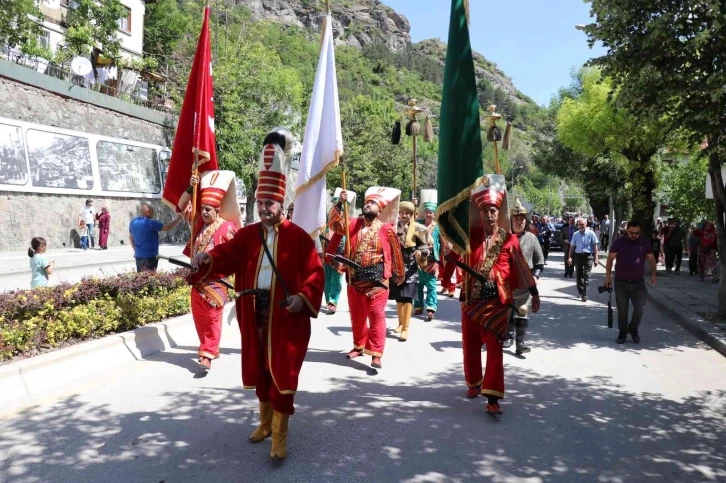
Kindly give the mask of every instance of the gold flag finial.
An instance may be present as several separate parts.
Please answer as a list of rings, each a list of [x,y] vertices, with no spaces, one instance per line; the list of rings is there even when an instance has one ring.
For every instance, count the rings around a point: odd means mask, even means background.
[[[470,25],[470,15],[469,0],[464,0],[464,4],[467,21],[467,25]]]

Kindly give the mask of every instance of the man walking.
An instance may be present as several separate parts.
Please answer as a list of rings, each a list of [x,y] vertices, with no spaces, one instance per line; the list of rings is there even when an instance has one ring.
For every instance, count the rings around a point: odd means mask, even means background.
[[[359,357],[365,353],[372,357],[371,366],[378,369],[382,368],[382,359],[386,337],[386,320],[385,309],[389,294],[389,281],[393,276],[395,285],[402,285],[405,280],[405,270],[403,257],[396,232],[392,224],[397,222],[400,197],[400,191],[391,188],[373,187],[366,191],[362,216],[353,220],[349,220],[350,254],[352,261],[360,265],[361,269],[349,269],[348,286],[347,292],[350,311],[354,345],[347,355],[350,360]],[[342,206],[348,199],[348,193],[344,190],[340,195],[338,204],[334,206],[329,215],[329,225],[335,233],[331,241],[331,246],[335,247],[346,233],[345,219],[342,215]]]
[[[589,284],[589,278],[592,267],[598,265],[598,242],[597,237],[591,229],[587,228],[585,219],[581,218],[577,224],[578,230],[573,236],[570,244],[568,260],[567,262],[570,266],[574,265],[577,277],[577,289],[582,301],[587,303],[587,288]]]
[[[155,214],[153,207],[146,203],[143,203],[140,208],[140,216],[131,221],[129,227],[129,239],[136,261],[137,272],[149,270],[156,271],[158,265],[158,261],[156,257],[159,253],[159,232],[164,232],[173,229],[182,219],[183,214],[179,214],[175,219],[168,223],[164,224],[157,220],[153,219]]]
[[[608,251],[610,232],[610,221],[608,215],[605,215],[601,224],[601,241],[600,246],[603,251]]]
[[[93,200],[87,198],[84,208],[83,206],[79,213],[78,225],[80,226],[82,220],[88,229],[88,235],[90,238],[91,248],[95,247],[94,225],[96,218],[97,213],[95,207],[93,207]]]
[[[418,261],[419,270],[418,295],[414,302],[415,315],[420,315],[426,310],[427,320],[432,321],[438,308],[438,301],[436,289],[436,284],[439,268],[439,261],[441,246],[440,240],[441,236],[437,224],[434,220],[437,204],[437,190],[422,190],[421,195],[423,206],[423,217],[425,230],[424,241],[427,248],[425,257],[421,257]]]
[[[201,216],[189,220],[195,235],[194,242],[186,245],[183,254],[191,258],[200,253],[210,252],[215,247],[232,240],[235,234],[241,227],[240,213],[237,207],[236,185],[234,171],[206,171],[200,179],[196,176],[192,176],[189,189],[180,197],[178,207],[184,213],[191,213],[187,209],[196,185],[200,184],[200,199]],[[191,285],[191,306],[193,319],[200,343],[197,354],[199,364],[207,371],[211,370],[212,360],[218,358],[221,339],[223,308],[229,301],[227,288],[218,280],[200,280],[206,278],[206,274],[197,272],[191,274],[189,281]]]
[[[672,225],[669,229],[666,240],[667,240],[665,249],[666,267],[667,272],[672,272],[675,263],[675,272],[679,274],[682,261],[682,256],[685,249],[684,240],[684,232],[680,225],[680,219],[672,219]]]
[[[550,217],[545,215],[537,225],[539,232],[539,240],[544,259],[544,263],[546,266],[551,244],[551,239],[555,231],[555,227],[550,221]]]
[[[568,225],[562,227],[561,232],[561,237],[563,244],[563,249],[565,256],[565,268],[564,277],[567,278],[567,277],[572,278],[574,271],[574,265],[568,264],[568,254],[570,250],[571,241],[577,229],[575,226],[575,216],[570,216],[568,220]]]
[[[608,288],[612,286],[612,273],[613,261],[616,261],[615,269],[615,292],[618,311],[618,333],[617,344],[624,344],[629,332],[634,343],[640,343],[639,329],[646,303],[647,291],[644,279],[645,260],[647,260],[650,268],[651,278],[651,285],[655,285],[657,281],[657,261],[653,252],[650,242],[642,236],[640,223],[636,221],[630,221],[627,226],[627,237],[618,238],[611,246],[606,265],[606,273],[604,285]],[[633,305],[632,317],[629,324],[628,320],[629,302]]]
[[[247,293],[236,301],[236,311],[242,340],[242,384],[245,389],[255,389],[260,408],[260,425],[248,438],[251,443],[260,443],[272,435],[270,458],[278,460],[286,458],[289,417],[294,414],[294,398],[297,391],[299,377],[308,347],[311,333],[311,319],[318,316],[324,289],[324,271],[313,240],[306,231],[284,218],[284,207],[287,181],[292,161],[292,147],[294,139],[286,128],[278,128],[265,136],[260,157],[257,189],[255,197],[260,222],[248,225],[238,231],[232,240],[214,247],[211,251],[195,255],[193,265],[210,273],[209,278],[235,274],[235,291]]]

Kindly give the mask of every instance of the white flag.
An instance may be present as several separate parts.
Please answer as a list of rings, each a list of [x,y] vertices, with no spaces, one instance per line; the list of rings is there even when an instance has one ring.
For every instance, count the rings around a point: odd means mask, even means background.
[[[326,209],[327,205],[326,174],[338,165],[343,152],[343,146],[339,104],[331,15],[325,16],[322,34],[321,52],[311,99],[297,180],[295,207],[292,221],[313,236],[326,225]]]

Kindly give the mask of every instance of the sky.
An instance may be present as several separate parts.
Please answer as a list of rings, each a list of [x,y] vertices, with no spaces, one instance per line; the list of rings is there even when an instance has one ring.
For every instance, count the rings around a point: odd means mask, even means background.
[[[569,85],[573,67],[578,68],[591,58],[601,55],[605,51],[601,46],[589,49],[585,33],[575,29],[575,25],[590,23],[589,6],[582,0],[471,0],[471,22],[470,27],[472,48],[497,64],[500,69],[511,78],[517,88],[540,104],[547,105],[560,87]],[[429,38],[447,40],[451,4],[450,0],[383,0],[383,2],[408,18],[411,24],[411,41],[416,42]]]

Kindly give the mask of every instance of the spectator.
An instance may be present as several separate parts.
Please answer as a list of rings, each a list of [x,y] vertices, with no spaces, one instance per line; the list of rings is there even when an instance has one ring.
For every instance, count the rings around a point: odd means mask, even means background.
[[[716,268],[717,240],[716,232],[714,226],[711,222],[707,221],[704,224],[704,228],[701,234],[701,238],[698,259],[698,274],[701,280],[707,275],[711,276],[713,282],[718,281],[715,269]]]
[[[666,272],[672,272],[675,262],[675,273],[679,274],[682,261],[682,255],[685,250],[684,243],[684,234],[678,219],[673,219],[670,229],[669,228],[666,244]]]
[[[657,266],[657,261],[660,255],[661,249],[661,241],[658,235],[658,230],[653,230],[652,235],[651,242],[651,246],[653,253],[654,258],[656,261]]]
[[[31,288],[33,288],[47,285],[49,277],[54,271],[54,261],[48,261],[45,255],[47,248],[46,240],[41,237],[34,237],[31,241],[31,245],[28,250],[28,255],[30,258],[31,280]]]
[[[657,266],[655,257],[652,252],[653,248],[647,239],[641,237],[641,231],[640,222],[632,221],[627,224],[627,238],[620,238],[614,242],[610,249],[606,266],[606,275],[604,284],[607,288],[612,286],[611,271],[615,260],[615,290],[618,313],[618,324],[619,334],[617,340],[617,344],[624,344],[629,332],[634,343],[640,343],[639,326],[642,319],[646,303],[647,291],[644,280],[645,260],[647,259],[650,266],[651,278],[651,285],[655,285],[657,280]],[[628,314],[630,301],[633,306],[632,318],[628,324]]]
[[[565,278],[569,277],[572,278],[574,273],[574,265],[567,263],[567,255],[570,249],[570,243],[574,234],[577,230],[575,226],[575,219],[574,215],[569,217],[568,225],[561,228],[561,238],[563,242],[563,250],[565,254],[565,269],[564,276]]]
[[[156,271],[158,264],[157,256],[159,251],[159,232],[164,232],[173,229],[182,219],[181,213],[172,221],[166,224],[154,219],[154,209],[149,204],[143,203],[140,209],[140,216],[131,221],[129,227],[129,238],[131,245],[134,250],[134,255],[138,272],[147,270]]]
[[[547,265],[547,261],[551,245],[551,238],[555,231],[555,227],[550,221],[550,217],[544,215],[543,221],[539,223],[538,228],[540,233],[539,238],[543,253],[545,262],[545,265]]]
[[[703,233],[703,225],[699,224],[694,226],[693,225],[689,234],[687,243],[688,247],[689,275],[690,277],[698,273],[698,255]]]
[[[593,231],[587,228],[585,219],[581,218],[577,223],[578,231],[574,233],[570,244],[569,253],[567,264],[571,266],[574,264],[577,277],[577,289],[582,301],[587,303],[587,288],[589,284],[589,278],[592,267],[598,265],[598,241],[596,236]]]
[[[87,250],[89,246],[89,232],[87,224],[81,219],[78,232],[80,239],[81,248],[84,250]]]
[[[81,224],[80,222],[83,221],[88,229],[88,235],[90,238],[91,244],[91,248],[95,247],[94,231],[94,225],[97,213],[95,208],[93,206],[93,200],[87,198],[85,205],[79,213],[79,225]]]
[[[601,232],[600,239],[601,243],[600,245],[603,251],[607,251],[609,246],[610,230],[610,221],[608,215],[605,215],[601,224]]]
[[[99,231],[99,247],[103,250],[107,249],[108,238],[110,230],[110,223],[111,217],[106,207],[102,207],[102,211],[100,215],[96,215],[96,220],[98,221]]]

